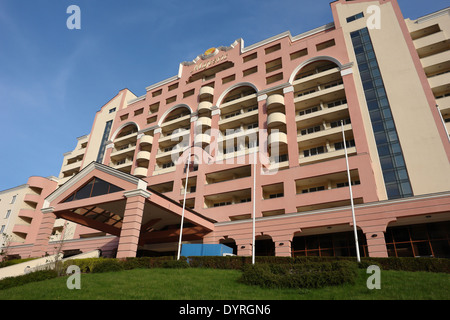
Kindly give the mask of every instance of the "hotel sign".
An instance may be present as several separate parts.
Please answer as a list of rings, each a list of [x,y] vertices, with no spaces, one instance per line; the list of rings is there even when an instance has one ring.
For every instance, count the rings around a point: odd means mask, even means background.
[[[216,57],[204,62],[202,62],[196,65],[191,73],[193,72],[202,71],[210,67],[218,64],[222,62],[227,60],[228,56],[227,54],[223,54],[223,55]],[[207,59],[208,57],[213,55],[219,51],[215,48],[211,48],[206,51],[203,55],[204,59]]]

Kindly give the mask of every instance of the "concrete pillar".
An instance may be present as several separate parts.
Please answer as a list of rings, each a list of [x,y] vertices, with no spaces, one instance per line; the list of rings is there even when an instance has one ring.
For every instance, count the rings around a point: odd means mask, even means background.
[[[50,236],[51,236],[56,219],[56,217],[52,210],[55,208],[50,207],[42,210],[43,214],[42,221],[39,227],[39,230],[36,237],[33,248],[31,252],[31,257],[41,257],[47,254],[51,255],[54,252],[47,252],[49,240]]]
[[[138,189],[137,190],[127,191],[124,194],[127,199],[125,209],[123,222],[121,230],[117,254],[117,258],[135,257],[137,252],[140,235],[142,220],[146,198],[150,197],[150,193],[144,190]]]
[[[275,256],[282,256],[291,257],[291,241],[287,239],[285,240],[275,240],[274,238],[275,248]]]

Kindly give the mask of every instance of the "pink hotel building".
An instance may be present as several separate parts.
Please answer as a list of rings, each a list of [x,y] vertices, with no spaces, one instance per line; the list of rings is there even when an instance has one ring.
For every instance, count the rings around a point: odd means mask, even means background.
[[[255,211],[256,254],[284,256],[355,256],[355,247],[345,149],[347,152],[361,256],[381,257],[396,256],[421,256],[450,257],[449,235],[450,213],[450,7],[414,20],[403,18],[397,0],[339,0],[331,3],[333,22],[295,36],[285,32],[245,48],[242,38],[226,47],[211,48],[192,61],[180,63],[177,75],[146,88],[146,94],[138,97],[127,89],[121,90],[96,113],[91,132],[79,138],[75,149],[65,154],[59,177],[31,177],[26,184],[0,192],[1,232],[13,236],[8,248],[9,256],[35,257],[51,254],[58,239],[64,239],[64,254],[69,255],[101,248],[102,255],[121,258],[144,255],[176,255],[185,197],[183,243],[222,243],[232,247],[236,255],[252,255],[252,215]]]

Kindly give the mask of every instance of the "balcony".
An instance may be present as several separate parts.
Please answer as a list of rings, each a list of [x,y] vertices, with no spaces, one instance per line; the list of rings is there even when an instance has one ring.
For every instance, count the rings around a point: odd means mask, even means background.
[[[19,217],[24,218],[31,219],[33,218],[35,214],[35,210],[29,209],[21,209],[18,214]]]
[[[64,172],[75,171],[79,171],[80,167],[81,167],[82,161],[76,161],[76,162],[64,165],[61,171],[64,173]]]
[[[444,114],[445,113],[449,113],[450,111],[450,94],[449,96],[436,99],[436,102],[439,107],[440,111]]]
[[[134,174],[136,177],[143,178],[147,177],[148,169],[143,167],[136,167],[134,171]]]
[[[282,144],[287,144],[287,137],[286,133],[282,132],[272,132],[268,137],[268,144],[269,146],[275,143]]]
[[[344,148],[339,150],[332,150],[322,153],[305,157],[303,153],[304,152],[300,152],[299,161],[300,165],[312,164],[313,163],[330,160],[338,158],[345,157],[345,152]],[[356,153],[356,147],[350,147],[352,148],[347,148],[348,155],[355,155]]]
[[[124,159],[124,160],[116,162],[117,163],[113,164],[113,168],[120,170],[131,169],[133,162],[131,159]]]
[[[284,96],[283,96],[279,94],[274,94],[270,96],[269,96],[266,101],[267,108],[268,110],[279,106],[283,106],[285,105]]]
[[[26,194],[24,197],[24,201],[26,202],[30,202],[36,204],[38,203],[40,199],[40,195],[36,194]]]
[[[12,232],[15,233],[28,234],[30,230],[30,225],[27,225],[18,224],[14,225]]]
[[[325,140],[330,140],[330,141],[343,139],[342,138],[342,131],[341,126],[338,126],[338,127],[323,129],[319,131],[313,133],[302,135],[298,135],[297,137],[297,141],[298,143],[305,142],[311,142],[311,140],[316,140],[315,142],[321,141],[325,142]],[[352,128],[351,124],[346,124],[348,125],[344,125],[344,131],[347,132],[352,130]]]
[[[139,161],[149,161],[151,156],[151,153],[147,151],[139,151],[136,157],[136,160]]]
[[[441,42],[447,40],[444,31],[439,31],[439,32],[417,39],[413,41],[416,49],[418,50],[425,47]]]
[[[242,109],[238,114],[237,110],[235,113],[227,114],[225,114],[222,119],[223,120],[219,120],[219,126],[228,125],[236,121],[240,121],[250,117],[254,118],[250,121],[257,121],[258,117],[258,109],[247,112],[242,112]]]
[[[330,78],[338,79],[341,77],[340,70],[335,64],[331,64],[322,67],[317,70],[313,70],[297,75],[296,79],[293,83],[294,87],[298,87],[300,85],[304,85],[311,81],[317,81],[322,79],[323,78]]]
[[[194,139],[194,144],[197,145],[210,144],[211,140],[211,136],[209,134],[203,133],[201,134],[197,134]]]
[[[317,111],[314,111],[300,115],[298,111],[295,113],[297,114],[295,119],[297,123],[303,125],[301,126],[306,126],[315,122],[325,121],[329,121],[333,119],[342,117],[343,114],[348,113],[348,106],[346,103],[333,107],[326,107],[321,109],[319,104],[317,107]]]
[[[421,59],[421,62],[424,69],[439,64],[446,62],[450,60],[449,53],[449,51],[444,51]]]
[[[161,135],[159,139],[159,144],[162,145],[166,145],[171,142],[178,142],[181,140],[180,138],[186,139],[187,141],[188,137],[187,137],[190,133],[190,128],[181,128],[178,130],[174,130],[177,132],[170,132],[164,135]]]
[[[152,145],[153,143],[153,136],[147,135],[145,135],[141,137],[140,142],[140,146],[145,146]]]
[[[125,155],[133,155],[136,147],[135,143],[130,145],[125,145],[121,147],[120,148],[120,149],[115,148],[111,154],[111,159],[119,157],[123,157]]]
[[[207,117],[201,117],[197,119],[196,124],[195,122],[196,127],[211,127],[211,118]]]
[[[214,88],[209,86],[204,86],[200,88],[199,93],[199,97],[200,99],[207,98],[214,95]]]
[[[119,137],[114,140],[114,143],[119,143],[121,144],[132,141],[136,141],[137,136],[137,132],[136,131],[132,131],[132,132],[126,135]]]
[[[444,91],[441,89],[443,89],[447,86],[448,88],[446,89],[450,89],[450,72],[449,72],[428,78],[428,81],[432,90],[435,91],[438,89],[438,91]],[[450,51],[449,54],[450,56]]]
[[[346,97],[345,96],[344,86],[342,80],[337,80],[339,81],[335,81],[301,90],[294,93],[295,97],[293,102],[296,104],[303,102],[310,101],[313,105],[320,104],[320,101],[331,101],[342,96]],[[339,92],[342,91],[342,93]],[[308,106],[308,104],[305,105]]]
[[[255,101],[257,97],[256,93],[251,93],[253,94],[244,95],[240,94],[235,96],[237,97],[233,99],[233,97],[231,98],[226,102],[221,104],[220,109],[221,107],[221,110],[236,104],[247,107],[255,103]]]
[[[200,113],[206,111],[211,111],[212,105],[212,103],[208,101],[203,101],[199,103],[197,111]]]
[[[286,115],[280,112],[275,112],[270,114],[269,115],[267,121],[268,127],[271,128],[281,125],[286,125]]]

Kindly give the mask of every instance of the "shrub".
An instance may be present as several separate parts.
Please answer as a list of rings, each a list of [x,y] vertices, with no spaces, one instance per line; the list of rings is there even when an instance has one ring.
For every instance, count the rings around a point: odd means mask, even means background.
[[[260,286],[270,288],[318,288],[326,286],[337,285],[345,283],[354,283],[357,276],[357,264],[349,261],[337,261],[333,262],[300,263],[290,264],[285,263],[281,264],[266,264],[246,265],[243,270],[241,281],[247,284]]]
[[[166,260],[168,261],[164,261],[162,265],[163,268],[188,268],[190,267],[186,260]]]
[[[37,271],[26,274],[21,276],[4,278],[5,279],[0,280],[0,290],[22,285],[32,282],[42,281],[45,280],[55,278],[58,276],[56,271],[52,270],[40,270],[42,271]]]
[[[123,270],[123,266],[119,260],[115,259],[100,259],[100,261],[94,265],[93,270],[92,268],[92,273],[114,272]]]

